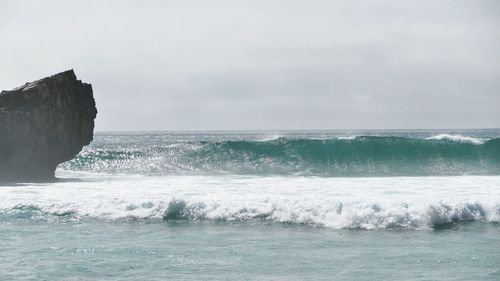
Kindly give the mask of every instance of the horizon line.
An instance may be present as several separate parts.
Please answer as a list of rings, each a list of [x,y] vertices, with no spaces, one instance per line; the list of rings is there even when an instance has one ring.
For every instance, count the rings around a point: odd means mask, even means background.
[[[258,132],[295,131],[360,131],[415,131],[450,130],[500,130],[500,127],[486,127],[482,128],[408,128],[404,129],[396,128],[387,128],[365,129],[164,129],[142,130],[95,130],[94,132],[100,133],[101,132],[232,132],[230,131],[237,132],[247,131],[254,132]]]

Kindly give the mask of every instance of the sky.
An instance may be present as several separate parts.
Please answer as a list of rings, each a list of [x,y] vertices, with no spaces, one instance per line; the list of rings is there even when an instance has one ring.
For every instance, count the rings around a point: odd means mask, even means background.
[[[448,128],[500,128],[500,0],[421,0],[337,1],[305,0],[149,1],[51,1],[0,0],[0,89],[11,89],[21,84],[73,68],[78,78],[92,84],[99,113],[96,120],[96,131],[176,130],[377,129]]]

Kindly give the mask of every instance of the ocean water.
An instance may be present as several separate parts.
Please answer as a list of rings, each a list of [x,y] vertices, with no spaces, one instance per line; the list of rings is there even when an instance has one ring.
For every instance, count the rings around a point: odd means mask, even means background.
[[[5,183],[0,186],[0,280],[344,280],[500,280],[500,130],[393,130],[389,131],[293,131],[169,132],[97,133],[94,142],[83,150],[74,160],[61,164],[56,172],[58,180],[50,183]]]

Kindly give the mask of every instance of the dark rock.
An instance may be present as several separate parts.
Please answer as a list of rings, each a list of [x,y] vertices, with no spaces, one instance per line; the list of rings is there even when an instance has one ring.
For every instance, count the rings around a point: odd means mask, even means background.
[[[78,81],[72,69],[40,80],[29,83],[9,91],[1,91],[0,96],[0,181],[43,180],[53,179],[55,170],[58,164],[70,160],[80,152],[83,146],[88,145],[93,139],[94,120],[97,113],[91,85]]]

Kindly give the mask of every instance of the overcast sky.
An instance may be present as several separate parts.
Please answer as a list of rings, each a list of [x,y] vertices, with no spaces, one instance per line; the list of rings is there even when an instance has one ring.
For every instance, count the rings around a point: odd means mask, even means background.
[[[11,89],[26,82],[73,68],[79,79],[92,84],[99,112],[96,122],[96,130],[176,130],[255,129],[455,128],[500,127],[500,0],[358,1],[229,0],[225,1],[40,1],[0,0],[0,89]]]

